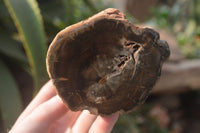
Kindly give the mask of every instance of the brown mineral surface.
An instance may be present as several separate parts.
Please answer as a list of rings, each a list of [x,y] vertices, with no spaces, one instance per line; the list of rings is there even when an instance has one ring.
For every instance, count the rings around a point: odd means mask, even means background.
[[[169,57],[170,51],[167,42],[159,39],[159,34],[151,28],[142,28],[135,26],[124,18],[126,17],[119,10],[109,8],[85,20],[70,26],[59,32],[50,46],[47,55],[47,68],[49,75],[55,86],[59,95],[70,110],[77,111],[87,109],[93,114],[106,115],[110,115],[116,112],[125,113],[130,111],[138,105],[144,102],[153,86],[160,75],[163,62]]]

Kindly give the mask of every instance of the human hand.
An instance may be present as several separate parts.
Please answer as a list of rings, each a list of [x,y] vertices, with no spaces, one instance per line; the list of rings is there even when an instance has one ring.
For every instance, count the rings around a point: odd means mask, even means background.
[[[94,133],[107,133],[111,132],[112,129],[117,120],[119,115],[115,114],[109,117],[104,117],[91,114],[86,110],[77,112],[73,112],[68,109],[63,103],[62,101],[56,93],[55,89],[51,81],[48,82],[48,83],[43,86],[41,90],[24,111],[19,117],[9,133],[85,133],[89,132]]]

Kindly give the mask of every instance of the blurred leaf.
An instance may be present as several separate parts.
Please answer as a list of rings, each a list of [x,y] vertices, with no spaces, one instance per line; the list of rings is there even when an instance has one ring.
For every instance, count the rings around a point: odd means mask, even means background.
[[[147,133],[169,133],[169,131],[159,126],[159,125],[157,120],[152,118],[149,113],[152,107],[152,105],[147,103],[145,104],[140,106],[131,113],[124,115],[120,115],[119,119],[118,120],[113,129],[112,133]]]
[[[4,125],[6,129],[9,129],[16,120],[19,114],[21,113],[22,109],[22,102],[20,98],[20,93],[13,77],[9,71],[7,67],[1,59],[0,60],[0,96],[0,106],[1,114],[3,119]]]
[[[64,4],[65,13],[69,15],[64,15],[66,16],[65,19],[66,23],[70,25],[74,23],[75,21],[74,11],[75,9],[75,5],[74,1],[76,0],[62,0],[63,6]]]
[[[185,32],[185,36],[189,38],[192,38],[192,35],[193,37],[196,30],[197,26],[195,20],[191,19],[188,21],[188,22]]]
[[[27,55],[28,56],[30,65],[32,69],[32,72],[35,84],[36,91],[38,91],[41,86],[46,82],[47,78],[47,76],[45,64],[46,50],[47,52],[46,41],[44,31],[42,23],[42,18],[36,1],[34,0],[4,0],[4,1],[19,32],[22,37],[23,44],[25,48]]]
[[[193,9],[192,7],[194,16],[195,20],[196,18],[197,23],[200,23],[200,4],[199,0],[193,0]]]
[[[83,0],[85,4],[89,7],[93,14],[97,12],[98,11],[94,5],[91,0]]]
[[[133,133],[131,132],[135,133],[139,133],[138,124],[137,126],[137,121],[136,121],[134,116],[128,115],[120,115],[120,116],[112,131],[112,133],[123,133],[121,132],[126,133]]]
[[[0,35],[2,38],[0,40],[0,54],[2,54],[4,56],[9,57],[13,62],[13,60],[16,61],[17,64],[21,66],[21,67],[29,72],[29,68],[28,61],[25,55],[22,50],[20,43],[19,43],[11,38],[8,34],[4,32],[4,35],[2,30],[0,33]]]

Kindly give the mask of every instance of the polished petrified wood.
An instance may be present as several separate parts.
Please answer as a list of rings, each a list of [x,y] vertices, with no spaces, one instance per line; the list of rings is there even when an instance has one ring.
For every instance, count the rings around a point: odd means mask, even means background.
[[[131,111],[136,106],[144,102],[157,79],[160,75],[162,63],[169,57],[169,49],[168,45],[165,41],[159,40],[159,34],[153,30],[148,28],[139,28],[130,23],[121,12],[115,9],[107,9],[86,20],[70,26],[58,33],[49,48],[47,56],[47,69],[50,77],[53,81],[59,95],[63,100],[67,107],[74,111],[86,109],[94,114],[109,115],[119,111],[121,113]]]

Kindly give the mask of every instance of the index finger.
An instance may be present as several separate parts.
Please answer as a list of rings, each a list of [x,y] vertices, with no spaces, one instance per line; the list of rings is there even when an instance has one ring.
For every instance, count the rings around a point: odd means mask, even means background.
[[[37,107],[42,103],[48,100],[54,96],[56,95],[56,91],[54,86],[53,85],[52,81],[51,80],[49,81],[44,85],[36,96],[26,108],[23,112],[18,118],[13,127],[14,127],[19,123],[26,117]]]
[[[115,124],[118,119],[119,115],[118,113],[115,114],[111,116],[107,117],[98,116],[97,118],[91,127],[89,131],[89,133],[95,133],[93,132],[98,133],[110,133]]]

